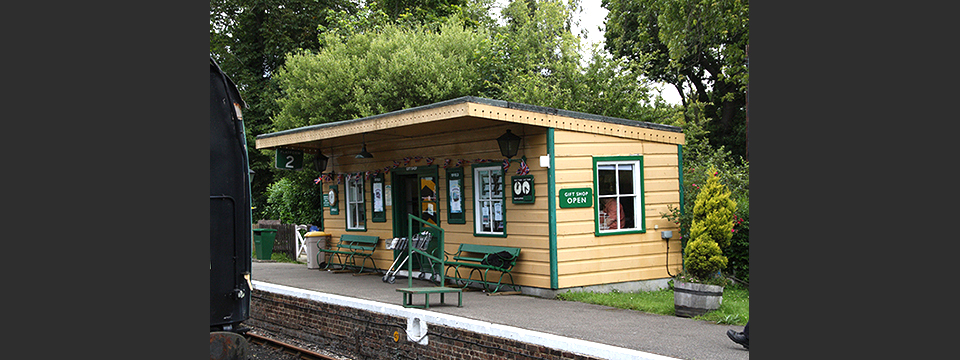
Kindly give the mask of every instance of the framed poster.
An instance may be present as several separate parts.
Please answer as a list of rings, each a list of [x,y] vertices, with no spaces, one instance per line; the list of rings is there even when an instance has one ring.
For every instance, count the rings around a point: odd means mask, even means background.
[[[386,222],[385,200],[384,177],[382,174],[376,174],[373,179],[371,193],[372,191],[372,209],[373,211],[372,222]]]
[[[515,204],[533,204],[535,201],[534,180],[533,175],[524,175],[520,176],[515,176],[511,177],[512,183],[512,202]]]
[[[457,168],[451,168],[446,170],[448,186],[447,206],[448,212],[448,223],[455,224],[465,224],[464,204],[463,195],[464,174],[462,166]]]

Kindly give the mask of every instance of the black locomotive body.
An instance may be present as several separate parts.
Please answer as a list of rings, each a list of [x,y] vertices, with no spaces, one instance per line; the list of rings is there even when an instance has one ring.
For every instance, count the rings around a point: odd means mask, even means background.
[[[252,233],[250,181],[250,172],[241,109],[245,106],[235,85],[222,71],[211,56],[210,63],[210,285],[210,331],[237,331],[239,324],[249,318]]]

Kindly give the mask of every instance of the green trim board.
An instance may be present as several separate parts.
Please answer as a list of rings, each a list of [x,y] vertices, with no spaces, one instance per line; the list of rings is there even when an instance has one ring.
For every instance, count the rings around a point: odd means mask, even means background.
[[[684,192],[683,169],[683,146],[678,143],[678,168],[679,190],[679,204],[681,216],[684,214],[685,210]],[[681,269],[685,269],[683,261],[685,258],[684,254],[685,250],[686,240],[680,233],[681,244],[680,248],[681,252]]]
[[[547,150],[549,158],[548,179],[548,190],[549,194],[548,198],[549,246],[550,276],[551,289],[558,289],[558,264],[557,243],[556,204],[556,191],[555,152],[555,129],[551,127],[547,129]]]
[[[593,176],[595,196],[595,200],[593,204],[596,208],[594,212],[595,228],[595,236],[603,236],[642,233],[646,233],[645,218],[644,166],[643,163],[643,156],[604,156],[602,157],[593,157]],[[639,165],[634,171],[635,186],[633,193],[636,199],[634,206],[634,211],[639,215],[634,217],[638,221],[634,228],[626,230],[612,230],[601,232],[600,225],[601,221],[599,215],[601,208],[599,201],[602,194],[599,188],[598,168],[598,164],[603,162],[634,162]]]

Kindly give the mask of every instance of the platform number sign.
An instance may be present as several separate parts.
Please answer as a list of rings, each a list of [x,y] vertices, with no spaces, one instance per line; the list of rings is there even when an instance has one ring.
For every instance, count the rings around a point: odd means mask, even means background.
[[[531,204],[535,202],[534,179],[532,175],[525,175],[521,176],[515,176],[511,177],[512,183],[513,203],[518,204]]]
[[[298,170],[302,168],[303,164],[303,152],[299,150],[285,149],[277,149],[275,160],[276,158],[275,166],[277,169],[294,170]]]

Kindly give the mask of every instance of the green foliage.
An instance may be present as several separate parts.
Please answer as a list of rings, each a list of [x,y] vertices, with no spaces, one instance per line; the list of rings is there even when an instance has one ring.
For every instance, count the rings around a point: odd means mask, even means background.
[[[742,157],[735,159],[732,153],[721,147],[713,147],[703,136],[703,130],[694,122],[684,124],[684,132],[687,137],[687,144],[683,148],[683,199],[684,209],[668,206],[669,212],[660,214],[680,226],[681,246],[685,248],[691,237],[692,220],[697,197],[707,182],[710,175],[714,174],[730,191],[730,198],[737,204],[733,218],[732,239],[721,249],[728,258],[728,275],[746,283],[749,279],[749,164]],[[702,169],[717,169],[713,172]]]
[[[726,267],[728,260],[723,254],[718,244],[706,237],[700,237],[688,242],[685,249],[684,262],[685,271],[691,275],[694,279],[707,279],[714,276],[717,272]]]
[[[315,124],[359,118],[432,103],[481,92],[483,67],[475,66],[481,58],[489,57],[489,41],[485,31],[468,31],[452,20],[435,32],[423,27],[409,28],[386,23],[379,32],[356,33],[344,38],[337,35],[327,35],[324,42],[326,46],[318,52],[301,52],[288,56],[285,66],[276,74],[284,95],[278,100],[280,111],[274,119],[276,131]]]
[[[243,109],[243,115],[248,147],[249,164],[255,175],[252,185],[252,201],[254,209],[253,218],[264,218],[263,211],[266,207],[266,187],[276,180],[272,153],[255,149],[255,136],[273,131],[271,117],[279,110],[275,100],[279,94],[279,87],[272,75],[283,65],[287,53],[301,49],[319,50],[318,29],[327,24],[327,18],[322,15],[327,11],[355,13],[355,6],[350,0],[210,0],[209,31],[210,54],[218,63],[223,71],[236,83],[247,108]]]
[[[718,176],[719,172],[712,166],[707,172],[711,174],[695,200],[691,231],[691,238],[696,239],[701,238],[713,240],[722,248],[726,248],[733,233],[736,202],[730,199],[731,193],[724,184],[721,184]]]
[[[706,170],[707,175],[706,182],[695,198],[691,221],[690,240],[684,248],[684,270],[694,278],[705,279],[712,277],[727,266],[728,260],[722,253],[721,246],[729,246],[729,240],[732,236],[734,223],[734,213],[737,203],[730,199],[730,191],[719,180],[719,172],[715,167],[711,167]]]
[[[746,156],[746,87],[749,79],[746,52],[749,41],[749,1],[738,0],[603,0],[603,6],[609,10],[606,21],[605,48],[615,56],[627,59],[648,78],[673,85],[676,89],[689,89],[682,101],[685,107],[694,102],[703,103],[704,116],[715,121],[703,124],[714,144],[721,145],[741,156]]]
[[[317,174],[307,170],[300,171],[288,171],[286,175],[267,187],[267,204],[264,213],[267,219],[277,219],[286,224],[320,224],[322,205],[318,186],[314,185],[309,176]]]
[[[526,1],[519,0],[510,2],[503,12],[505,26],[494,27],[492,43],[495,49],[493,65],[484,80],[490,83],[491,90],[486,95],[504,100],[648,122],[662,123],[671,116],[672,109],[658,108],[649,98],[650,82],[631,69],[624,60],[610,57],[597,47],[591,49],[588,61],[582,58],[581,39],[570,31],[577,3],[554,0]]]
[[[570,32],[572,4],[557,0],[525,1],[511,1],[503,12],[505,24],[499,25],[478,15],[486,2],[469,2],[460,13],[449,15],[443,23],[410,22],[394,21],[387,12],[374,5],[362,8],[355,15],[333,16],[329,13],[330,24],[321,40],[322,50],[314,52],[300,52],[289,56],[284,67],[276,73],[282,92],[278,102],[281,110],[274,118],[275,130],[279,130],[373,115],[468,95],[479,96],[635,120],[664,123],[675,117],[678,110],[669,107],[659,108],[648,99],[649,83],[629,68],[623,60],[611,59],[596,48],[589,62],[582,63],[579,38]],[[473,28],[474,24],[488,24],[483,28]]]

